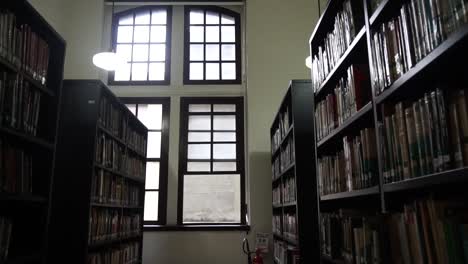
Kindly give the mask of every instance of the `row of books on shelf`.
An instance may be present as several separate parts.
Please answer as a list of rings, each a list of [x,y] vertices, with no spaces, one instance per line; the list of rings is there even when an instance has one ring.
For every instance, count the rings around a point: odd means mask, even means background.
[[[359,135],[353,136],[345,136],[343,139],[343,149],[334,155],[322,156],[318,159],[318,170],[320,195],[325,195],[356,190],[371,187],[378,183],[378,174],[377,155],[375,131],[374,128],[366,128],[359,131]]]
[[[299,249],[284,242],[279,240],[274,240],[274,256],[276,263],[281,264],[299,264],[300,262],[300,254]]]
[[[110,137],[103,133],[102,132],[98,138],[96,152],[96,163],[101,165],[107,168],[114,170],[133,176],[137,177],[144,178],[145,174],[145,163],[140,157],[133,155],[126,151],[124,147],[114,139]]]
[[[126,136],[128,126],[127,121],[128,123],[128,118],[122,109],[112,102],[113,101],[105,96],[102,96],[99,107],[99,116],[98,120],[99,124],[105,128],[109,131],[115,136],[121,139],[125,139],[125,134]]]
[[[468,136],[467,91],[462,89],[445,90],[438,89],[425,93],[419,100],[400,102],[392,106],[386,106],[384,120],[382,127],[384,137],[384,182],[386,183],[398,181],[451,169],[468,166],[468,144],[466,140]]]
[[[346,75],[339,80],[337,85],[333,92],[327,95],[324,100],[317,103],[315,110],[315,115],[317,135],[318,140],[319,140],[325,137],[341,125],[349,118],[364,106],[368,102],[370,101],[370,88],[367,84],[369,79],[368,66],[366,65],[352,65],[346,70]]]
[[[286,107],[286,109],[278,114],[278,126],[275,131],[271,142],[272,153],[277,150],[280,146],[281,142],[286,135],[291,125],[289,107]]]
[[[89,232],[89,244],[96,242],[124,238],[141,234],[141,215],[133,213],[123,213],[120,209],[94,208],[91,209]]]
[[[289,177],[277,187],[272,189],[273,193],[273,205],[279,205],[283,202],[284,203],[296,202],[296,178],[294,177]]]
[[[0,72],[0,123],[2,126],[12,128],[36,136],[39,117],[41,100],[41,93],[32,87],[30,85],[20,74],[12,74],[5,72]]]
[[[376,94],[380,93],[427,55],[439,45],[452,33],[468,21],[468,4],[463,0],[412,0],[402,6],[398,16],[383,24],[372,34],[372,47],[374,70],[373,86]]]
[[[5,139],[0,137],[0,190],[9,193],[32,193],[33,177],[33,156],[24,150],[10,143]]]
[[[279,178],[281,174],[280,163],[280,159],[278,156],[274,161],[272,165],[272,180],[275,180]]]
[[[92,179],[92,186],[91,193],[92,201],[96,203],[109,204],[123,205],[128,206],[140,206],[140,188],[132,184],[127,180],[101,169],[97,169],[96,173]]]
[[[25,24],[19,24],[15,15],[11,12],[7,10],[0,10],[0,57],[15,65],[36,80],[45,85],[47,77],[50,51],[48,43],[43,38],[33,31],[29,25]]]
[[[139,154],[144,155],[146,154],[147,141],[146,134],[143,134],[134,130],[130,125],[127,129],[126,137],[126,141],[129,147],[134,150],[138,152]]]
[[[130,264],[138,262],[140,259],[140,242],[132,242],[130,243],[126,243],[122,245],[117,248],[113,248],[98,252],[90,254],[88,257],[88,264]]]
[[[292,137],[288,139],[287,143],[284,148],[281,149],[280,158],[280,168],[281,172],[282,172],[292,164],[295,162],[295,153],[294,144],[294,140]]]
[[[282,233],[281,219],[281,215],[277,214],[275,214],[272,219],[273,233],[278,234],[276,235],[281,235]]]
[[[345,263],[383,263],[383,257],[381,252],[382,234],[379,223],[376,216],[369,216],[353,210],[340,210],[336,212],[326,213],[321,213],[320,226],[321,254],[329,258],[342,261]],[[400,262],[389,262],[392,263],[402,263]]]
[[[9,251],[9,248],[11,237],[13,222],[9,219],[4,217],[0,217],[0,261],[3,262],[7,260]]]
[[[297,240],[298,231],[297,226],[297,220],[296,213],[294,212],[286,212],[283,216],[283,237],[284,237],[291,240]]]
[[[359,10],[358,5],[359,3],[348,0],[343,2],[343,9],[337,13],[334,20],[334,27],[326,36],[323,41],[323,44],[317,48],[316,54],[313,54],[312,65],[311,70],[312,74],[312,85],[315,93],[319,88],[350,45],[359,31],[359,26],[363,24],[362,17],[363,15],[362,10]]]

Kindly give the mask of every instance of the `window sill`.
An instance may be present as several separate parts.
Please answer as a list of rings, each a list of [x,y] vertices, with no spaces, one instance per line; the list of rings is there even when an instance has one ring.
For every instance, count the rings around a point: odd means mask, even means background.
[[[250,226],[248,225],[144,225],[143,231],[199,231],[250,231]]]

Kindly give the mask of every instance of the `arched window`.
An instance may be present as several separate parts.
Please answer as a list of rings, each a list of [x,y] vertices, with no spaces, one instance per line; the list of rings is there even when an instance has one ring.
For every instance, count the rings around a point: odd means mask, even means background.
[[[169,84],[170,80],[170,53],[171,19],[172,13],[170,7],[162,6],[145,6],[145,7],[128,10],[115,15],[113,19],[113,45],[116,52],[128,61],[127,65],[109,74],[109,84],[127,84],[162,85]]]
[[[184,46],[185,50],[184,63],[184,84],[241,84],[241,45],[240,22],[240,15],[233,11],[224,8],[211,6],[187,6],[185,9],[185,35]]]

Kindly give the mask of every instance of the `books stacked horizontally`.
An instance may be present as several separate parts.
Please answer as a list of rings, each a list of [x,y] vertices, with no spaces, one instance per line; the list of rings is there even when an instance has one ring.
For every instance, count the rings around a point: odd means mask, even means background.
[[[286,135],[291,126],[289,109],[287,106],[286,108],[283,112],[279,114],[278,121],[279,119],[278,125],[272,138],[271,149],[272,153],[274,153],[280,146],[281,142]]]
[[[89,233],[88,239],[90,244],[101,241],[114,240],[114,239],[131,237],[141,234],[140,215],[138,214],[132,214],[122,213],[120,209],[92,208],[91,211]]]
[[[297,220],[296,213],[294,212],[288,212],[283,215],[283,236],[288,239],[295,240],[297,240]]]
[[[462,89],[444,92],[440,89],[425,94],[420,98],[411,102],[401,102],[392,107],[387,107],[383,125],[384,143],[384,179],[386,183],[404,180],[411,178],[438,172],[454,168],[460,168],[468,165],[468,144],[465,140],[468,136],[467,91]]]
[[[389,240],[389,263],[468,263],[468,210],[463,200],[454,201],[444,200],[435,200],[431,198],[420,200],[405,205],[403,212],[393,213],[386,218],[386,227],[388,227]]]
[[[363,107],[370,99],[370,90],[367,84],[369,77],[367,65],[351,65],[347,70],[346,75],[338,81],[338,83],[333,93],[327,95],[325,99],[317,103],[315,111],[315,117],[317,129],[317,138],[319,140],[325,137],[335,129],[344,123],[343,122]]]
[[[24,80],[22,76],[18,74],[9,74],[6,72],[0,72],[0,123],[2,126],[12,128],[28,134],[35,135],[37,134],[37,128],[39,117],[41,98],[41,93],[37,90],[32,88],[28,82]]]
[[[34,79],[45,85],[48,71],[49,53],[49,47],[46,41],[41,38],[38,34],[32,31],[31,27],[25,24],[21,25],[17,24],[16,16],[12,13],[6,10],[0,10],[0,58],[8,61],[17,67],[22,69],[26,73]]]
[[[274,206],[278,206],[281,205],[282,201],[281,196],[281,189],[283,188],[279,187],[275,187],[277,188],[273,188],[272,192],[273,196],[273,201],[272,201]]]
[[[378,183],[378,177],[377,154],[375,133],[374,128],[366,128],[361,130],[358,136],[353,137],[345,136],[343,139],[343,150],[332,156],[323,156],[318,159],[319,182],[320,196],[336,193],[351,191],[359,189],[368,188],[374,186]]]
[[[299,264],[300,262],[300,254],[298,249],[294,247],[288,245],[288,244],[278,240],[274,240],[274,253],[275,263],[284,264]]]
[[[96,174],[93,178],[91,193],[92,201],[97,203],[108,204],[124,205],[133,206],[139,206],[140,191],[138,187],[131,184],[127,181],[122,178],[101,169],[97,169]]]
[[[118,248],[110,249],[102,252],[90,254],[88,258],[88,264],[118,264],[116,263],[128,264],[137,263],[140,257],[140,246],[139,242],[135,242],[131,243],[127,243],[122,245]]]
[[[372,36],[372,47],[374,70],[373,86],[376,95],[380,94],[383,90],[389,86],[439,45],[453,32],[468,21],[468,4],[463,0],[412,0],[408,3],[403,5],[398,16],[383,24],[379,28]]]
[[[286,203],[295,202],[296,200],[296,178],[294,177],[289,177],[282,182],[283,198],[283,202]]]
[[[7,260],[8,256],[10,243],[12,228],[12,221],[9,219],[4,217],[0,217],[0,261],[3,262]]]
[[[281,163],[280,169],[281,171],[282,172],[290,166],[295,162],[294,140],[291,136],[288,140],[288,141],[284,148],[281,149],[280,159]]]
[[[323,45],[319,46],[312,59],[312,64],[311,71],[313,75],[312,78],[312,85],[315,92],[317,92],[321,86],[323,82],[328,76],[331,71],[352,42],[360,28],[359,26],[362,24],[361,11],[357,9],[358,5],[350,0],[344,1],[342,10],[335,16],[333,29],[327,34],[323,41]]]
[[[32,155],[23,149],[11,144],[7,140],[0,138],[0,192],[17,193],[32,193],[33,160]]]
[[[321,251],[322,255],[336,260],[341,260],[345,263],[382,263],[381,244],[381,238],[382,234],[379,227],[379,221],[376,217],[368,216],[363,216],[363,214],[357,211],[344,210],[340,210],[335,213],[322,213],[320,225],[321,235]],[[407,262],[410,263],[423,263],[421,262]],[[390,262],[393,263],[403,263],[401,262]]]

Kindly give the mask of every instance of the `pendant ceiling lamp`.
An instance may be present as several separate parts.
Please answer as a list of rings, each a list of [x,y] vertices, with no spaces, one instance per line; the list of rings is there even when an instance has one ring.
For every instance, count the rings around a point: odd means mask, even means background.
[[[126,64],[127,62],[121,57],[111,48],[111,51],[101,52],[94,55],[92,60],[94,65],[104,70],[109,71],[113,71]],[[112,3],[112,20],[114,16],[114,0]],[[112,48],[112,44],[111,42],[111,46]]]

